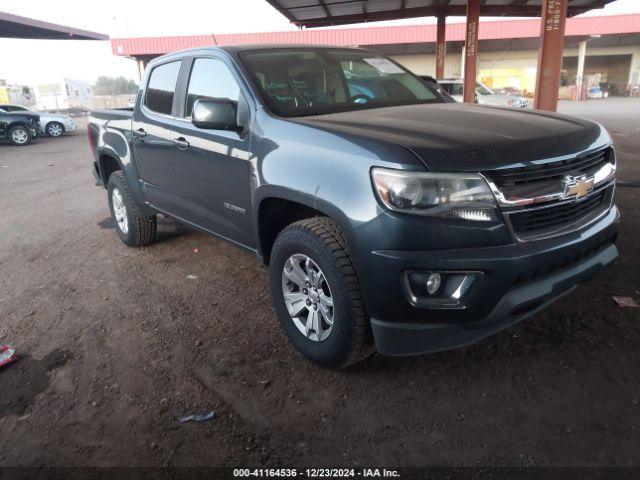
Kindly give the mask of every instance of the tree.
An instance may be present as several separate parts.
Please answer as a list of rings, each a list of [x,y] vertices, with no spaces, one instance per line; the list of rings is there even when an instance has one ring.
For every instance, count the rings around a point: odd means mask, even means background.
[[[136,94],[138,90],[138,85],[132,80],[121,76],[119,77],[113,77],[99,76],[93,88],[94,95],[111,95],[132,94]]]

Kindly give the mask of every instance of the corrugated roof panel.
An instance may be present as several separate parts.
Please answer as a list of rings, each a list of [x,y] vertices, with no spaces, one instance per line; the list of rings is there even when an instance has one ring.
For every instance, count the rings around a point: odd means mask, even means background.
[[[292,15],[298,20],[304,20],[309,19],[318,18],[324,15],[324,11],[323,7],[319,6],[310,6],[306,7],[303,7],[292,10]]]
[[[155,55],[191,48],[214,45],[265,44],[321,44],[342,46],[428,43],[436,41],[436,25],[412,25],[406,26],[316,30],[302,30],[287,32],[252,33],[240,34],[204,35],[197,36],[117,39],[112,39],[112,50],[115,55],[128,56]],[[596,34],[606,35],[636,33],[640,33],[640,14],[567,19],[566,36],[584,36]],[[523,38],[535,38],[539,36],[540,28],[540,19],[482,22],[479,28],[479,40],[493,40]],[[447,25],[447,41],[463,41],[465,37],[465,23],[453,23]]]
[[[324,0],[325,8],[319,0],[266,0],[292,22],[302,26],[312,27],[373,21],[440,15],[452,16],[465,14],[468,0],[449,0],[445,1],[423,0],[408,0],[404,2],[400,0]],[[482,0],[482,15],[536,16],[540,16],[542,0],[530,0],[521,2],[517,0]],[[573,16],[594,8],[598,8],[617,0],[568,0],[568,15]],[[312,15],[304,8],[310,6],[320,6]],[[306,12],[301,15],[300,10]]]

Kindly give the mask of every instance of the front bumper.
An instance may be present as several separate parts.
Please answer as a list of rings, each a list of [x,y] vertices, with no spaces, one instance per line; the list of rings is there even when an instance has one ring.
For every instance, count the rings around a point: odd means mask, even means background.
[[[371,324],[376,347],[380,353],[388,355],[413,355],[457,348],[477,342],[534,314],[559,298],[571,292],[580,283],[592,277],[617,258],[618,252],[614,244],[619,218],[618,209],[614,206],[604,218],[584,230],[553,239],[494,247],[416,252],[381,251],[372,253],[372,267],[376,272],[385,272],[364,280],[365,301],[371,315]],[[427,308],[413,305],[398,280],[409,270],[480,271],[484,273],[477,285],[459,305],[453,308]]]

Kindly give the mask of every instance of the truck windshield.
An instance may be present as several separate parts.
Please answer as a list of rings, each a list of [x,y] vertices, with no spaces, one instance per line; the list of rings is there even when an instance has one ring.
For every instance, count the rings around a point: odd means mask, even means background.
[[[277,115],[292,117],[380,107],[422,103],[442,102],[441,97],[420,79],[397,64],[386,58],[367,51],[344,49],[283,48],[279,49],[246,51],[241,54],[242,59],[269,106]]]

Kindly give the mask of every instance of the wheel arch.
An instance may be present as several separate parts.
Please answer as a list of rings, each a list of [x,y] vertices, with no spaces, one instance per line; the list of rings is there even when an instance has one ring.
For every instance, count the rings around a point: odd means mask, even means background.
[[[261,190],[255,201],[256,208],[254,210],[255,214],[254,223],[256,227],[258,244],[258,255],[265,264],[269,265],[272,247],[279,233],[290,224],[303,219],[317,217],[327,217],[337,223],[343,231],[345,237],[349,241],[351,231],[349,221],[342,211],[334,205],[318,199],[314,196],[286,188],[271,186],[264,186]]]
[[[114,172],[119,170],[124,171],[124,169],[120,159],[113,155],[103,152],[99,153],[98,160],[98,164],[100,176],[102,180],[104,186],[106,189],[110,175]]]
[[[29,130],[30,129],[30,125],[26,122],[22,120],[16,120],[8,125],[6,130],[7,132],[13,128],[17,126],[21,126],[28,129]]]
[[[135,172],[131,168],[127,168],[119,157],[109,150],[98,150],[98,163],[99,173],[104,187],[107,188],[109,178],[114,171],[122,171],[127,182],[131,195],[141,211],[146,216],[151,215],[157,212],[145,203],[142,184]]]

